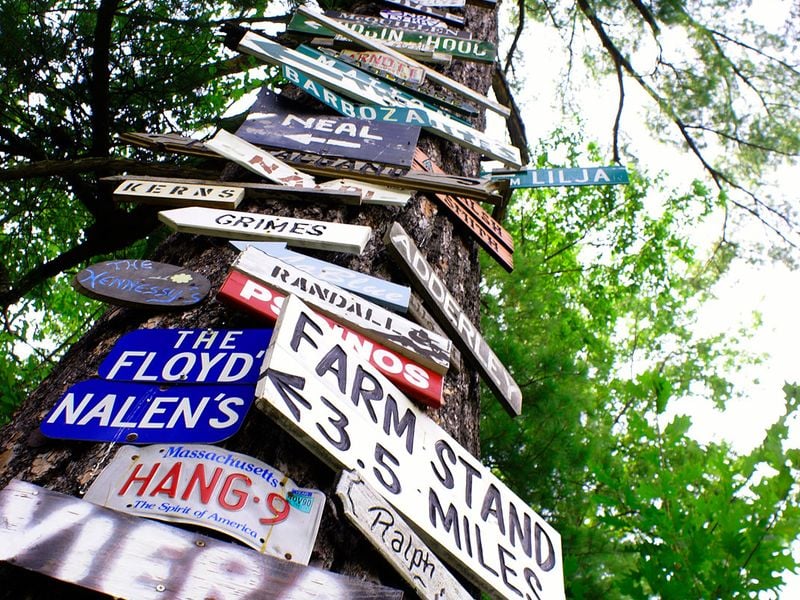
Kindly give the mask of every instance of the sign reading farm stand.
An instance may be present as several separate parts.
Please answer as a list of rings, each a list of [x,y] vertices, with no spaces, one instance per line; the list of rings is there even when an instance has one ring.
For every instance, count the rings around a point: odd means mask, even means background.
[[[73,279],[73,286],[79,292],[89,297],[111,303],[127,306],[164,308],[187,307],[201,302],[210,290],[210,283],[208,279],[199,274],[177,266],[148,260],[122,259],[101,262],[86,268],[79,272]]]
[[[168,521],[186,523],[222,532],[262,553],[303,564],[308,564],[317,534],[325,502],[325,495],[317,490],[300,488],[288,477],[269,465],[251,457],[214,446],[189,444],[139,447],[123,446],[88,489],[84,500],[126,513]]]

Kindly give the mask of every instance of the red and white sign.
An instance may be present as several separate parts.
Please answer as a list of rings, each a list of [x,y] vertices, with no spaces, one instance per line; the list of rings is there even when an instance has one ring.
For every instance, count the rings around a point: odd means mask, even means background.
[[[174,445],[122,446],[112,461],[91,485],[83,499],[123,512],[168,521],[187,523],[223,532],[262,553],[303,564],[308,564],[318,531],[326,496],[318,490],[300,489],[286,476],[267,464],[245,455],[214,446],[194,444]]]
[[[329,332],[343,340],[364,359],[380,371],[399,388],[413,399],[431,407],[438,408],[443,404],[443,376],[412,361],[404,356],[345,327],[326,317],[321,316],[330,327]],[[266,286],[242,273],[234,270],[229,273],[218,293],[218,298],[250,312],[257,314],[273,322],[277,320],[286,295]]]

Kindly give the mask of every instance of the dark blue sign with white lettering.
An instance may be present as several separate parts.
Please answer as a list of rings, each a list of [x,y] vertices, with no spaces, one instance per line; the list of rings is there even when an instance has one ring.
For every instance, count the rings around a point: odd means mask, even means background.
[[[177,385],[171,386],[120,382],[92,379],[73,384],[59,400],[40,425],[42,433],[51,438],[107,442],[121,442],[141,444],[169,443],[216,443],[229,437],[238,431],[254,399],[255,385]]]
[[[121,338],[100,365],[98,370],[100,377],[111,380],[153,383],[187,383],[255,384],[272,334],[272,329],[223,330],[203,329],[140,329],[128,333]]]

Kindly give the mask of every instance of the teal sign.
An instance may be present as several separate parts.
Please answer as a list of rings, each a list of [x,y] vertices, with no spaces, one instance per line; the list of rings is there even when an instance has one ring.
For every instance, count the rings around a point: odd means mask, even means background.
[[[629,180],[626,168],[617,166],[607,167],[529,169],[518,171],[494,171],[488,174],[494,180],[509,180],[511,189],[525,188],[603,185],[628,184]]]

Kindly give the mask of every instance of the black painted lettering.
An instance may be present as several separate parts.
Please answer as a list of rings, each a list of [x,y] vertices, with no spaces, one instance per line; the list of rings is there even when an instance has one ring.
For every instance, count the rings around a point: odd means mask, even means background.
[[[406,409],[404,416],[400,420],[397,403],[391,395],[387,395],[385,404],[383,428],[384,432],[389,435],[392,428],[398,438],[402,438],[405,432],[406,439],[405,448],[409,454],[413,454],[415,431],[416,417],[410,409]]]
[[[452,530],[453,537],[456,545],[459,550],[461,549],[461,539],[459,527],[458,513],[454,506],[450,503],[446,516],[437,494],[434,490],[429,489],[429,517],[431,525],[437,528],[437,514],[442,526],[448,533]]]

